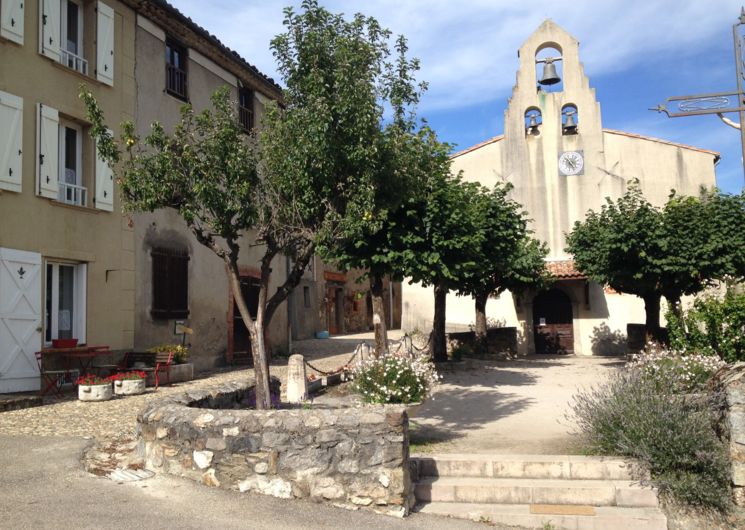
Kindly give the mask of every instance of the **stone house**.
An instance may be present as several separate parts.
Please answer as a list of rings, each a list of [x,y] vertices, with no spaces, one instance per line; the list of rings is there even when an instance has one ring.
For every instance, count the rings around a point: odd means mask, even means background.
[[[519,68],[515,85],[505,111],[504,133],[453,155],[453,171],[463,171],[466,179],[490,186],[500,181],[513,183],[512,197],[526,208],[537,238],[547,243],[550,249],[547,264],[556,281],[551,290],[517,297],[508,292],[487,303],[487,315],[517,329],[520,354],[539,352],[571,352],[585,355],[625,351],[627,324],[644,322],[644,303],[635,296],[621,294],[589,280],[575,269],[571,256],[565,252],[565,234],[591,209],[599,209],[606,197],[617,198],[624,194],[629,179],[638,178],[645,197],[658,206],[664,204],[672,188],[681,194],[696,195],[701,186],[715,186],[715,165],[720,158],[716,152],[631,133],[603,128],[600,105],[580,62],[578,41],[551,20],[546,20],[519,49]],[[430,328],[433,314],[433,296],[431,290],[404,285],[404,329]],[[474,320],[473,299],[449,296],[447,302],[447,321],[452,330],[463,330]]]
[[[135,117],[135,37],[136,15],[131,6],[118,0],[42,0],[37,2],[2,0],[0,10],[0,393],[39,389],[39,375],[34,353],[55,339],[76,338],[82,343],[106,344],[115,349],[131,348],[134,340],[135,259],[132,224],[121,214],[119,195],[108,167],[98,160],[78,92],[82,82],[91,89],[112,124]]]

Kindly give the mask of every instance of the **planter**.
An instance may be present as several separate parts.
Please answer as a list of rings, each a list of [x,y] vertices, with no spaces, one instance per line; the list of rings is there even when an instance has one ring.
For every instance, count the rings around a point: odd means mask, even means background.
[[[80,401],[103,401],[110,400],[113,395],[113,389],[110,383],[98,385],[80,385],[78,388],[78,396]]]
[[[145,393],[146,383],[145,379],[130,379],[128,380],[118,380],[114,381],[114,393],[117,395],[135,395]]]

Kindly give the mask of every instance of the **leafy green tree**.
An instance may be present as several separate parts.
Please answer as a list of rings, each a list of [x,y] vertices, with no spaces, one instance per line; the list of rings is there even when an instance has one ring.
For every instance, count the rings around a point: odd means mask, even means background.
[[[654,207],[644,197],[637,182],[631,183],[625,195],[615,201],[608,199],[599,212],[589,211],[584,221],[577,222],[567,238],[567,251],[573,255],[578,268],[599,283],[610,286],[617,291],[641,297],[645,303],[645,326],[648,337],[658,337],[659,329],[660,300],[663,295],[676,308],[681,296],[698,293],[712,282],[730,277],[740,278],[745,277],[743,235],[745,228],[745,201],[743,197],[703,191],[700,198],[671,196],[664,208]]]
[[[545,265],[544,259],[548,252],[546,245],[532,238],[527,226],[528,220],[520,204],[509,198],[510,185],[497,184],[491,191],[482,187],[475,196],[472,211],[474,215],[473,226],[482,235],[481,242],[476,249],[477,253],[471,261],[474,266],[462,283],[456,289],[459,295],[472,296],[475,301],[475,332],[478,344],[486,339],[486,304],[489,296],[498,295],[508,289],[518,293],[530,288],[539,288],[548,283],[548,275]]]

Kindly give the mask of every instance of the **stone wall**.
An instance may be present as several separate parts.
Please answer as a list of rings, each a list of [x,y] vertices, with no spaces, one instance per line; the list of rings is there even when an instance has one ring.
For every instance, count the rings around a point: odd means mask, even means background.
[[[484,357],[511,355],[517,355],[517,331],[515,327],[502,327],[498,328],[487,328],[487,353],[481,352]],[[456,332],[448,333],[448,339],[454,346],[460,343],[467,344],[473,347],[475,340],[475,333],[471,331],[465,332]]]
[[[244,492],[252,491],[282,498],[308,498],[350,508],[362,507],[393,515],[405,516],[413,502],[408,460],[408,416],[402,406],[367,406],[359,408],[321,409],[296,409],[256,411],[241,406],[253,393],[253,384],[243,381],[209,389],[202,389],[152,402],[138,417],[139,450],[148,469],[189,478],[207,485]]]
[[[745,506],[745,363],[740,362],[722,370],[715,376],[718,380],[720,388],[724,391],[725,402],[724,431],[726,435],[729,451],[734,499],[739,506]]]

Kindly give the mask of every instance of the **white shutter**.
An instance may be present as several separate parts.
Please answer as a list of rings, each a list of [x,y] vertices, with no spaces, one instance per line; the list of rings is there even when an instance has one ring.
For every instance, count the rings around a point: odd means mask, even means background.
[[[0,91],[0,131],[0,189],[18,192],[22,192],[22,141],[23,101],[20,97]]]
[[[0,3],[0,36],[22,45],[24,38],[24,0],[3,0]]]
[[[39,0],[40,4],[40,47],[39,52],[53,60],[58,61],[60,56],[60,0]]]
[[[45,105],[37,104],[37,193],[42,196],[55,199],[59,198],[58,175],[59,153],[58,145],[59,141],[58,131],[59,127],[58,110]]]
[[[97,53],[96,74],[97,80],[107,84],[113,86],[114,82],[114,10],[107,5],[99,1],[97,5]]]
[[[96,148],[96,170],[95,207],[102,210],[113,211],[113,197],[114,193],[113,172],[109,166],[100,156]],[[109,130],[110,135],[113,132]]]

